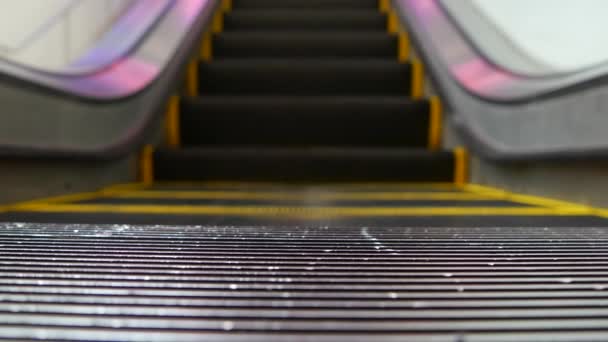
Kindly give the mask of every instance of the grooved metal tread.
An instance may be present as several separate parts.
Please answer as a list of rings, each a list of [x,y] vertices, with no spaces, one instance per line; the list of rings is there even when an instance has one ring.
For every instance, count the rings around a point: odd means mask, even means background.
[[[345,341],[576,341],[603,340],[608,333],[608,228],[325,228],[239,227],[91,225],[0,224],[0,339],[19,340],[102,341],[286,340]]]

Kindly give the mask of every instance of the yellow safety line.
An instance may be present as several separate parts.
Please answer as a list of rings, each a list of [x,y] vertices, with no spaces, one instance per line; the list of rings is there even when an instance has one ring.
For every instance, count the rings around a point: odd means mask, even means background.
[[[7,210],[16,210],[22,207],[26,207],[42,205],[49,205],[65,203],[76,202],[93,199],[99,197],[99,193],[95,192],[87,192],[85,193],[80,193],[64,195],[48,197],[49,198],[42,198],[28,201],[20,202],[7,206]]]
[[[464,186],[464,190],[474,193],[487,196],[492,196],[496,198],[500,198],[511,201],[521,203],[549,208],[560,211],[563,210],[567,211],[576,210],[582,212],[586,212],[589,214],[593,214],[597,209],[589,206],[577,204],[575,203],[547,198],[539,196],[519,194],[513,193],[503,190],[486,186],[472,184]]]
[[[154,181],[153,159],[154,149],[153,145],[146,145],[143,149],[140,158],[140,179],[143,184],[147,185],[151,185]]]
[[[453,150],[455,163],[454,168],[454,183],[459,186],[463,186],[467,183],[468,179],[468,175],[469,161],[468,154],[465,148],[458,147]]]
[[[166,137],[168,146],[172,148],[176,148],[181,145],[180,126],[180,97],[175,95],[170,98],[167,107],[165,128],[166,126]]]
[[[364,192],[346,193],[324,192],[305,192],[301,193],[295,192],[275,192],[265,191],[261,192],[233,191],[162,191],[151,190],[147,191],[137,191],[114,193],[111,197],[118,198],[141,199],[215,199],[244,200],[304,200],[308,199],[321,200],[355,200],[359,201],[372,200],[443,200],[465,201],[484,200],[497,200],[493,197],[480,195],[469,193],[461,193],[439,192],[435,193],[397,192]]]
[[[199,63],[198,59],[194,59],[194,60],[190,62],[188,66],[187,71],[186,91],[188,96],[193,97],[198,96],[199,92]]]
[[[424,67],[421,61],[417,59],[413,59],[411,63],[412,72],[411,87],[411,97],[414,99],[422,99],[424,95]]]
[[[440,100],[438,96],[434,96],[430,98],[429,134],[429,149],[433,150],[437,150],[441,147],[442,133],[443,111],[442,105]]]
[[[408,34],[404,32],[400,32],[398,38],[398,59],[400,63],[404,63],[408,61],[410,56],[410,42]]]
[[[177,215],[196,215],[283,216],[307,218],[322,217],[390,217],[443,216],[580,216],[588,213],[575,210],[569,211],[563,210],[559,211],[548,208],[492,207],[357,207],[290,207],[268,206],[203,206],[181,205],[177,206],[157,205],[95,205],[61,204],[54,205],[41,204],[18,207],[16,211],[31,211],[53,213],[59,212],[84,213],[146,214]]]
[[[105,197],[107,196],[111,196],[125,192],[141,191],[144,190],[150,186],[150,184],[138,183],[128,183],[124,184],[119,184],[103,188],[99,191],[100,195]]]
[[[384,13],[388,13],[391,7],[391,5],[390,0],[379,0],[379,8],[380,12]]]

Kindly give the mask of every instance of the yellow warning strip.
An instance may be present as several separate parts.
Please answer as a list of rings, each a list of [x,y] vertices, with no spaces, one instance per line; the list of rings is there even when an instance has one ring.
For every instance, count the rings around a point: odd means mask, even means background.
[[[422,99],[424,95],[424,69],[423,65],[421,61],[417,59],[413,59],[411,63],[412,73],[411,83],[412,81],[411,88],[411,97],[414,99]]]
[[[443,110],[441,102],[438,96],[434,96],[429,99],[430,104],[429,127],[429,149],[434,150],[438,150],[441,146],[442,136],[442,132]]]
[[[26,201],[7,206],[7,210],[17,210],[22,207],[41,206],[47,206],[49,205],[66,203],[77,202],[94,199],[99,197],[99,193],[95,192],[87,192],[85,193],[80,193],[64,195],[48,197],[49,198],[42,198],[29,201]]]
[[[172,96],[169,100],[167,107],[165,129],[166,127],[166,133],[167,145],[172,148],[176,148],[181,145],[180,126],[180,100],[179,96]]]
[[[146,145],[143,149],[140,158],[140,180],[143,184],[148,185],[152,184],[154,181],[153,157],[154,151],[154,147],[151,145]]]
[[[330,192],[270,192],[266,191],[262,192],[232,191],[132,191],[110,194],[114,198],[147,199],[192,199],[245,200],[304,200],[309,198],[316,200],[358,200],[362,201],[369,200],[452,200],[454,201],[497,200],[493,197],[479,195],[471,193],[461,193],[439,192],[435,193],[399,192]]]
[[[236,216],[279,216],[309,218],[342,217],[388,217],[443,216],[575,216],[586,215],[586,212],[559,210],[559,211],[548,208],[494,207],[354,207],[296,207],[264,206],[198,206],[136,205],[109,205],[36,204],[21,206],[14,210],[18,211],[29,211],[53,213],[93,213],[137,214],[180,215],[213,215]]]
[[[507,191],[491,187],[472,184],[464,186],[463,190],[485,196],[489,196],[520,203],[554,209],[560,211],[568,211],[566,212],[575,211],[584,212],[588,214],[592,214],[596,213],[598,209],[588,206],[565,201],[558,200],[537,196],[512,193]]]
[[[459,147],[454,149],[455,166],[454,164],[454,181],[457,186],[465,186],[468,180],[469,164],[469,160],[468,153],[465,148]]]

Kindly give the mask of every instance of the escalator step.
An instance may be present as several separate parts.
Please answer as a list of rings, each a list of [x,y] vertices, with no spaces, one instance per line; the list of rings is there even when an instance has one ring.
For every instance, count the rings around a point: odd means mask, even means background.
[[[312,33],[306,32],[293,32],[285,33],[265,32],[243,33],[224,33],[214,38],[213,55],[218,58],[276,57],[284,58],[289,57],[344,58],[395,58],[397,54],[397,37],[383,33],[365,32],[350,32],[321,31]]]
[[[387,24],[386,16],[375,10],[370,11],[366,10],[329,10],[325,11],[295,10],[274,10],[236,10],[225,15],[224,22],[224,30],[229,31],[290,30],[331,30],[364,31],[376,30],[379,32],[386,32]]]
[[[429,106],[428,101],[413,101],[403,97],[278,97],[207,96],[198,98],[186,99],[182,102],[181,133],[183,145],[226,145],[329,146],[426,147],[428,142]]]
[[[253,8],[257,9],[278,8],[312,9],[317,9],[321,10],[335,8],[378,9],[378,0],[233,0],[233,7],[239,9],[248,9]]]
[[[156,151],[154,157],[154,174],[157,181],[197,181],[201,180],[264,181],[356,182],[388,181],[411,182],[419,181],[430,182],[453,182],[454,170],[454,157],[452,152],[430,152],[425,150],[407,149],[369,149],[310,148],[306,149],[272,148],[261,149],[241,147],[204,148],[162,149]]]
[[[0,224],[2,249],[0,276],[0,341],[122,341],[139,342],[162,341],[240,341],[263,342],[294,341],[408,341],[431,342],[500,341],[605,341],[608,333],[605,256],[608,234],[606,228],[508,228],[427,228],[298,227],[160,226],[36,224]]]
[[[243,61],[234,59],[216,61],[209,63],[200,63],[200,86],[202,94],[251,95],[324,95],[328,96],[343,95],[394,95],[405,96],[410,93],[411,85],[411,66],[407,64],[401,64],[395,61],[357,60],[275,60],[271,59],[249,60]]]

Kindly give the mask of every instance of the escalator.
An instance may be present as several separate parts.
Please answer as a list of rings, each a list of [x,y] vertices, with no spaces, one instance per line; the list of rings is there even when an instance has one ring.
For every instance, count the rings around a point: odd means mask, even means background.
[[[424,70],[410,50],[407,34],[401,32],[387,0],[235,0],[223,3],[202,43],[201,60],[190,65],[184,95],[173,97],[168,105],[165,142],[144,148],[140,162],[141,182],[108,187],[95,192],[69,195],[14,204],[0,212],[0,231],[0,341],[183,341],[286,340],[309,341],[537,341],[604,340],[608,331],[608,230],[607,213],[590,207],[467,184],[468,153],[462,148],[446,149],[441,145],[442,106],[438,97],[425,95]]]

